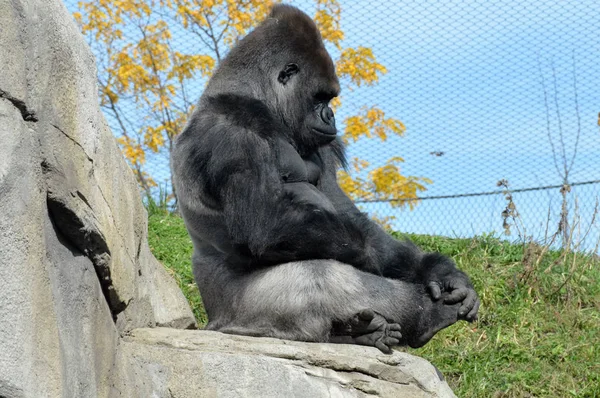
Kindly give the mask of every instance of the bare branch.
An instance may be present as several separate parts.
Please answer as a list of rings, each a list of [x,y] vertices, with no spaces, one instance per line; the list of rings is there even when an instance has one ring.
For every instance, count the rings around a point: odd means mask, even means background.
[[[544,101],[546,116],[546,126],[548,139],[551,146],[552,153],[553,157],[553,161],[557,172],[559,176],[562,176],[558,164],[558,160],[554,144],[551,133],[550,118],[550,112],[548,100],[548,95],[547,88],[543,72],[541,66],[540,58],[538,52],[538,66],[544,97]]]
[[[563,169],[564,172],[563,177],[563,182],[567,183],[568,179],[569,171],[567,167],[567,163],[566,146],[564,140],[564,133],[562,125],[562,119],[560,111],[560,106],[558,102],[558,92],[556,72],[555,68],[554,61],[551,61],[551,67],[553,80],[554,96],[554,100],[557,119],[558,125],[558,129],[561,146]]]
[[[221,60],[221,55],[219,51],[219,44],[216,36],[211,22],[207,14],[205,14],[205,16],[210,32],[209,36],[213,42],[214,46],[213,49],[215,52],[218,64],[220,64]]]
[[[568,172],[571,171],[577,154],[580,137],[581,131],[581,120],[579,108],[578,96],[577,79],[576,70],[575,55],[574,50],[572,54],[573,76],[573,81],[575,109],[576,113],[577,123],[577,127],[576,140],[573,152],[570,163],[568,168]]]

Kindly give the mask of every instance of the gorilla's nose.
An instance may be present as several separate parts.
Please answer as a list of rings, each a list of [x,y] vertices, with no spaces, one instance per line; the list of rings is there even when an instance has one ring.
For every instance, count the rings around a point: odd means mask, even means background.
[[[335,123],[334,113],[332,109],[331,108],[326,106],[325,108],[324,106],[321,112],[321,117],[323,121],[327,124],[329,124],[334,125]]]

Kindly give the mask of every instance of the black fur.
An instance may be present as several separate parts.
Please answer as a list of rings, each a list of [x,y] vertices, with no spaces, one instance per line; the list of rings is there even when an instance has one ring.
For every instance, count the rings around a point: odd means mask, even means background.
[[[336,135],[335,123],[327,104],[340,90],[333,63],[312,20],[296,8],[277,4],[266,20],[235,46],[213,75],[185,129],[177,138],[172,155],[172,170],[181,213],[194,243],[194,272],[210,319],[209,328],[234,333],[271,336],[312,341],[341,341],[373,345],[385,351],[394,344],[422,345],[442,328],[460,319],[475,320],[479,302],[468,277],[456,268],[451,260],[438,254],[423,254],[413,243],[396,241],[359,211],[337,184],[335,170],[346,165],[343,147]],[[349,332],[341,337],[340,330]]]

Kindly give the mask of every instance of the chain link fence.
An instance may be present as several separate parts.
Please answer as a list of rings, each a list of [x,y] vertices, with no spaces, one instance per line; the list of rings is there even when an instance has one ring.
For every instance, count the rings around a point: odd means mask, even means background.
[[[595,219],[600,187],[600,4],[597,0],[535,1],[427,1],[401,2],[393,0],[375,2],[341,0],[343,47],[368,46],[388,71],[375,86],[342,91],[343,105],[335,119],[342,120],[367,105],[375,105],[402,121],[407,129],[404,137],[391,137],[385,142],[364,138],[348,146],[348,156],[368,160],[372,166],[380,166],[395,155],[404,158],[402,174],[432,179],[413,210],[393,208],[390,201],[358,201],[361,208],[380,217],[393,216],[392,229],[406,232],[464,237],[489,233],[503,234],[509,228],[513,237],[524,234],[542,240],[560,229],[580,244],[581,249],[596,251],[600,233]],[[147,169],[154,179],[168,187],[170,180],[167,154],[148,156]],[[173,43],[187,53],[203,53],[202,44],[190,32],[173,30]],[[206,81],[199,79],[185,95],[195,101],[201,93]],[[288,1],[314,16],[315,1]],[[128,120],[140,120],[135,103],[131,101],[125,113]],[[77,11],[77,0],[66,0],[69,11]],[[118,131],[118,121],[108,114],[108,122]],[[330,48],[333,58],[340,52],[335,48]]]

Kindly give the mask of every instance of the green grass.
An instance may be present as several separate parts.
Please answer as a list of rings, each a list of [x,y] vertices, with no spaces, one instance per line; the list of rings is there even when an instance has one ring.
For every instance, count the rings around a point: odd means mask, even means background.
[[[482,299],[479,320],[476,324],[458,323],[441,332],[423,348],[405,351],[427,358],[440,369],[457,395],[463,397],[600,397],[600,261],[589,256],[578,255],[573,264],[573,254],[561,256],[559,252],[551,251],[540,256],[540,246],[513,245],[488,235],[472,239],[453,239],[441,237],[410,235],[411,239],[428,251],[439,251],[453,257],[460,268],[470,275]],[[206,317],[197,288],[194,283],[190,265],[192,246],[183,223],[179,217],[155,210],[149,216],[149,240],[153,253],[174,275],[190,303],[199,323],[205,325]]]
[[[199,325],[202,326],[207,323],[207,318],[197,286],[194,281],[191,267],[192,243],[182,219],[178,216],[173,215],[159,209],[149,209],[149,214],[148,237],[151,250],[157,259],[164,264],[169,272],[177,281],[185,296],[188,300]]]

